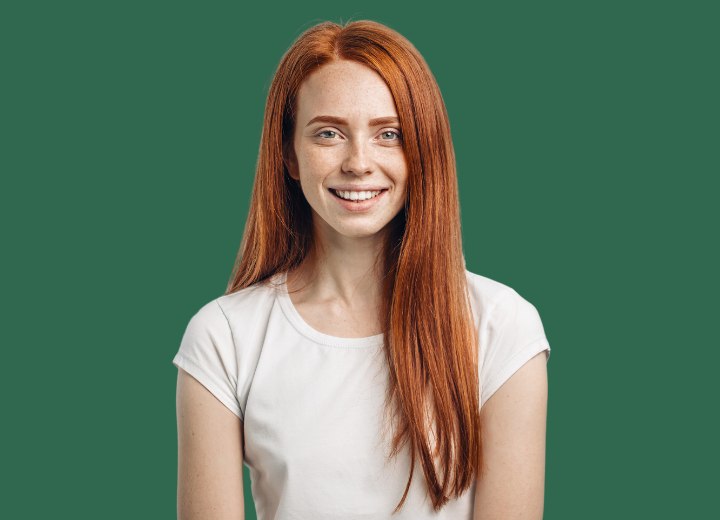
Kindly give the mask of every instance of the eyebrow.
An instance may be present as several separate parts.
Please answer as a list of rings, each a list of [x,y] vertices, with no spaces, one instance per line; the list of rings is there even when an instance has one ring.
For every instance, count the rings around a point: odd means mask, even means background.
[[[311,119],[306,126],[319,122],[340,125],[347,125],[348,121],[339,117],[327,115],[320,115]],[[371,119],[369,122],[369,126],[376,126],[393,124],[395,125],[399,124],[399,118],[392,116],[382,117]]]

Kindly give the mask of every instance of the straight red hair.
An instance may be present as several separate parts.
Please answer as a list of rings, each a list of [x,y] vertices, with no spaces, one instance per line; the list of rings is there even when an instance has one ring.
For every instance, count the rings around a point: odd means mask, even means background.
[[[339,59],[356,61],[376,71],[389,86],[398,113],[408,171],[406,206],[390,224],[383,253],[383,306],[379,310],[385,333],[384,349],[389,370],[389,383],[385,406],[394,423],[391,458],[409,443],[411,462],[408,482],[395,512],[399,511],[408,495],[417,459],[420,463],[435,512],[470,487],[482,468],[477,355],[478,342],[468,296],[463,252],[455,159],[446,109],[439,87],[423,57],[406,38],[383,24],[362,19],[342,25],[324,21],[301,34],[282,58],[269,89],[252,197],[243,237],[226,295],[300,265],[314,243],[310,208],[297,182],[290,177],[285,165],[287,146],[291,146],[294,130],[297,92],[304,78],[328,62]]]

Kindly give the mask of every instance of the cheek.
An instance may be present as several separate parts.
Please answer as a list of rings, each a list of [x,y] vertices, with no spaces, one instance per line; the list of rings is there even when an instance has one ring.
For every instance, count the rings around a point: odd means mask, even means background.
[[[339,160],[336,153],[328,149],[316,149],[302,153],[298,158],[299,162],[299,166],[304,175],[313,177],[317,176],[319,177],[323,176],[330,170],[337,165]]]
[[[408,171],[407,164],[404,157],[400,157],[394,162],[392,169],[395,180],[397,184],[405,184],[407,180],[408,175]]]

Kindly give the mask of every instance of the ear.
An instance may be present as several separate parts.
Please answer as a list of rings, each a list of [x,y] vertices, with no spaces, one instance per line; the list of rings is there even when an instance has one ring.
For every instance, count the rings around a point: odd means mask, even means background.
[[[288,142],[283,147],[283,161],[290,177],[299,182],[299,176],[297,163],[297,159],[294,151],[294,147],[292,142]]]

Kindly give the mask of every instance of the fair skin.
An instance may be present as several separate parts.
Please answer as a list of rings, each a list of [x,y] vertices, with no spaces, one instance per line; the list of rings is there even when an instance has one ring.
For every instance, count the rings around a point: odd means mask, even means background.
[[[548,393],[547,370],[547,355],[541,352],[528,361],[516,372],[486,401],[481,410],[481,419],[483,426],[483,450],[485,472],[483,478],[477,481],[473,520],[542,520],[544,505],[546,422]]]
[[[183,370],[179,368],[177,383],[176,400],[178,439],[178,458],[177,519],[182,520],[244,520],[243,467],[242,440],[243,431],[240,419],[235,415],[200,383]]]
[[[376,119],[398,116],[387,85],[371,70],[352,62],[330,63],[308,77],[299,89],[296,128],[289,168],[291,175],[298,181],[313,211],[314,233],[326,252],[312,284],[293,296],[295,305],[309,323],[325,333],[348,337],[362,337],[380,333],[376,310],[379,303],[378,278],[372,267],[382,239],[383,229],[404,205],[407,172],[399,138],[399,124]],[[235,520],[244,519],[242,422],[196,380],[180,368],[178,376],[176,404],[178,423],[178,518],[182,520]],[[336,186],[367,186],[372,183],[388,189],[370,211],[350,211],[342,207],[327,188]],[[310,122],[315,116],[329,116],[343,120]],[[289,286],[299,280],[298,276],[288,276]],[[299,270],[293,274],[308,274],[310,270]]]
[[[397,111],[387,85],[373,70],[354,62],[338,61],[325,65],[306,78],[298,91],[296,124],[291,153],[285,158],[289,175],[299,183],[312,211],[315,237],[320,246],[299,268],[288,274],[288,286],[295,307],[307,323],[321,332],[341,337],[364,337],[382,333],[376,310],[380,303],[380,275],[375,269],[377,256],[388,224],[404,206],[408,172],[401,144],[399,123],[387,118],[397,118]],[[547,392],[546,356],[543,352],[522,366],[482,407],[485,474],[476,486],[474,520],[541,520],[543,510]],[[197,381],[180,369],[177,396],[179,444],[178,519],[236,520],[244,518],[242,470],[242,422]],[[373,185],[388,189],[368,211],[352,211],[337,200],[329,188]],[[334,116],[333,120],[311,121],[319,116]]]
[[[307,77],[299,89],[293,147],[286,162],[290,176],[298,182],[312,210],[314,235],[321,252],[313,251],[300,268],[288,273],[288,287],[296,309],[310,325],[323,333],[343,337],[366,337],[383,332],[376,313],[380,302],[380,276],[375,267],[387,224],[403,209],[406,196],[407,169],[397,111],[389,88],[379,75],[366,66],[351,61],[339,60],[327,64]],[[341,204],[331,188],[381,187],[387,189],[368,210],[358,211]]]
[[[300,90],[297,122],[294,143],[295,157],[290,157],[288,166],[291,176],[299,181],[313,212],[316,235],[324,247],[322,263],[314,259],[306,265],[316,264],[317,276],[307,289],[291,295],[296,307],[306,321],[320,332],[343,337],[362,337],[381,333],[376,317],[379,300],[379,283],[371,268],[382,239],[382,230],[403,206],[407,171],[401,147],[387,132],[400,128],[369,124],[373,118],[397,114],[389,89],[376,73],[358,63],[341,61],[327,65],[310,77]],[[474,520],[540,520],[543,516],[547,393],[546,355],[542,352],[524,365],[485,403],[481,412],[484,429],[485,476],[476,486]],[[339,207],[327,187],[344,184],[364,184],[390,185],[392,196],[388,204],[366,214],[352,214]],[[346,120],[346,124],[308,124],[316,115],[335,114]],[[311,269],[302,267],[288,276],[288,289],[293,290]]]

